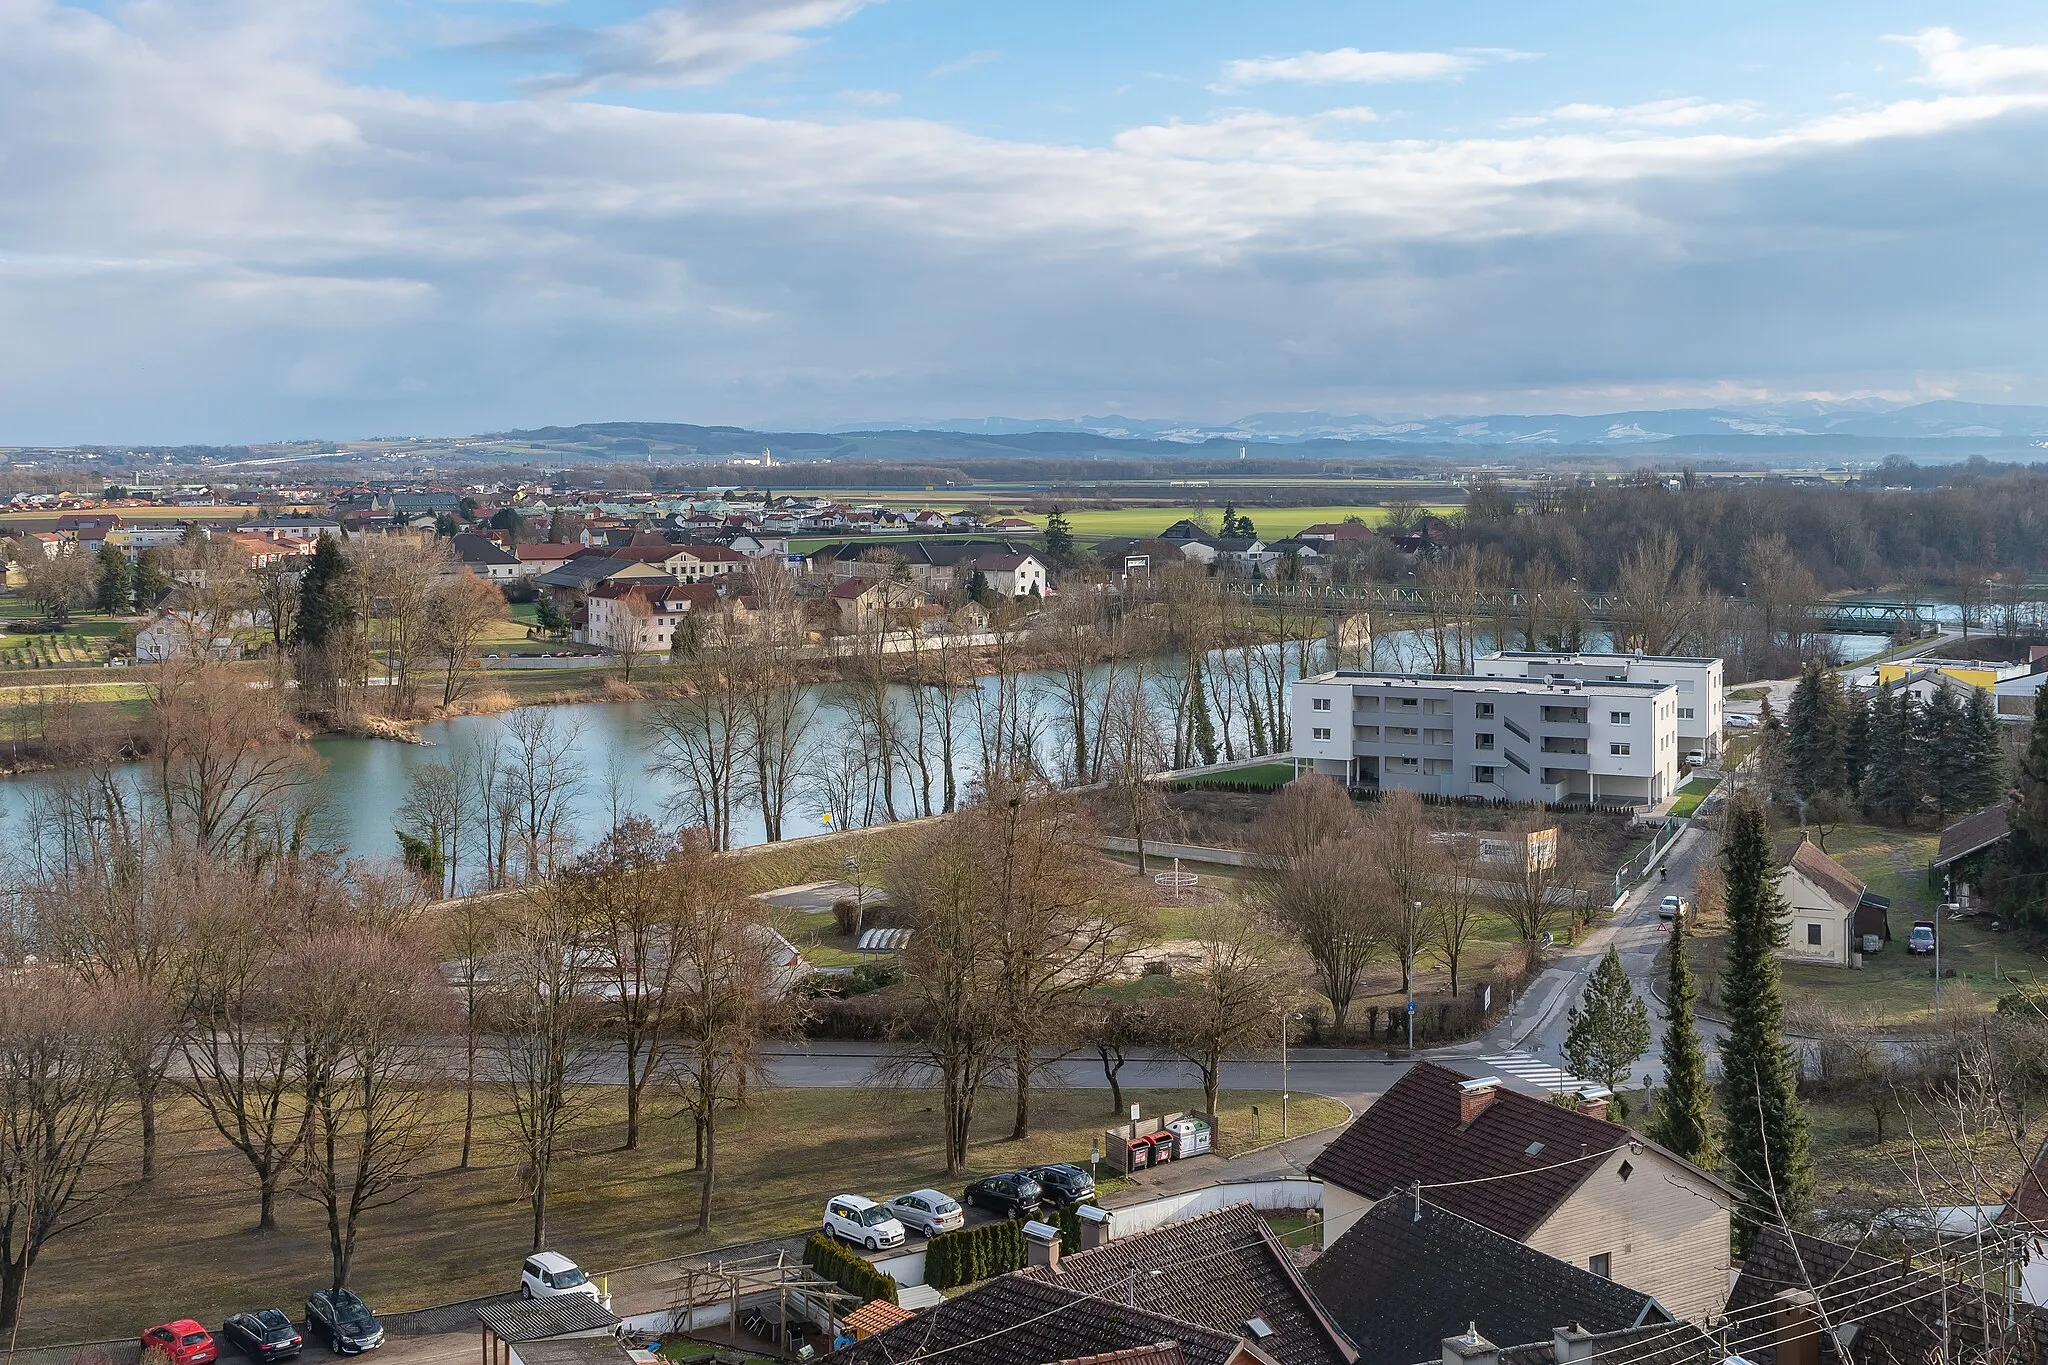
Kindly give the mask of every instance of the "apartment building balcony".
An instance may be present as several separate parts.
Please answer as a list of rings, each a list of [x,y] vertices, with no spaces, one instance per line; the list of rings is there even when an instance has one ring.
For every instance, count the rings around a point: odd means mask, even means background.
[[[1586,773],[1590,771],[1590,757],[1583,753],[1557,752],[1547,750],[1541,754],[1541,761],[1545,766],[1545,772],[1574,773]]]
[[[1576,730],[1583,730],[1589,725],[1587,709],[1583,707],[1569,707],[1545,705],[1540,708],[1540,721],[1546,727],[1563,727]]]
[[[1541,742],[1540,750],[1544,755],[1561,754],[1584,756],[1588,753],[1587,742],[1583,739],[1545,735]]]

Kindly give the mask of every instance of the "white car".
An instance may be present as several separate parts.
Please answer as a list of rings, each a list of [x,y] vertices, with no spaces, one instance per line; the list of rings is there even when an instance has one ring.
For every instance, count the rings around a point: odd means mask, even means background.
[[[532,1254],[523,1264],[521,1275],[521,1294],[526,1300],[581,1295],[603,1302],[604,1298],[595,1282],[570,1259],[556,1252],[546,1251]]]
[[[1753,729],[1758,727],[1759,722],[1755,717],[1739,714],[1732,714],[1725,717],[1724,724],[1728,729]]]
[[[1675,895],[1666,895],[1661,901],[1659,911],[1659,919],[1670,920],[1682,919],[1684,913],[1684,904],[1681,898]]]
[[[874,1251],[901,1245],[906,1239],[905,1227],[885,1207],[860,1195],[844,1194],[829,1199],[823,1220],[823,1230],[827,1235]]]
[[[1698,767],[1705,765],[1706,757],[1703,750],[1693,750],[1686,753],[1684,761],[1688,767]]]
[[[964,1212],[956,1201],[938,1190],[924,1188],[893,1198],[883,1207],[902,1224],[927,1238],[962,1228],[964,1221]]]

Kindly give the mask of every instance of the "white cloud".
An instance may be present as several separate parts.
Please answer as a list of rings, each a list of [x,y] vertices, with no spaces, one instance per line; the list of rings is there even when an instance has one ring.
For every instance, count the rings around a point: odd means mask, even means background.
[[[1292,56],[1234,60],[1224,65],[1221,82],[1228,88],[1275,82],[1312,84],[1409,82],[1447,79],[1464,74],[1481,64],[1480,54],[1424,51],[1369,51],[1349,47],[1326,51],[1306,51]]]
[[[2010,46],[1995,44],[1969,45],[1951,29],[1935,26],[1917,34],[1893,39],[1916,49],[1924,68],[1918,82],[1947,90],[1980,91],[2040,89],[2048,86],[2048,45]]]
[[[1546,115],[1509,121],[1511,126],[1536,126],[1550,122],[1598,123],[1631,128],[1688,128],[1716,122],[1750,120],[1759,116],[1760,108],[1755,102],[1746,100],[1714,102],[1692,97],[1683,97],[1619,106],[1592,103],[1571,103],[1557,107]]]
[[[863,108],[881,108],[894,106],[900,103],[901,97],[898,93],[884,90],[855,88],[840,91],[838,97],[840,101],[853,106]]]
[[[689,3],[665,5],[633,21],[602,32],[547,30],[544,35],[579,58],[574,69],[534,79],[527,87],[536,93],[579,95],[611,86],[692,86],[716,84],[749,67],[789,56],[812,41],[802,34],[843,22],[864,6],[867,0],[693,0]]]
[[[969,52],[960,57],[935,66],[927,74],[936,79],[964,73],[995,61],[999,58],[1000,53],[992,49],[982,49]]]
[[[2030,228],[2048,212],[2036,166],[2048,90],[1939,91],[1787,124],[1756,118],[1716,129],[1603,115],[1514,134],[1438,140],[1393,136],[1364,108],[1297,117],[1252,110],[1126,129],[1105,146],[1004,140],[910,118],[779,119],[546,100],[456,101],[371,88],[334,74],[355,38],[344,25],[310,38],[317,1],[221,0],[208,23],[150,5],[103,16],[46,0],[0,0],[0,413],[0,440],[194,439],[468,429],[637,415],[786,424],[926,409],[1098,411],[1110,396],[1153,410],[1216,417],[1283,405],[1357,411],[1381,397],[1697,390],[1728,381],[1774,392],[1910,388],[1923,375],[2048,374],[2030,303],[2048,283]]]

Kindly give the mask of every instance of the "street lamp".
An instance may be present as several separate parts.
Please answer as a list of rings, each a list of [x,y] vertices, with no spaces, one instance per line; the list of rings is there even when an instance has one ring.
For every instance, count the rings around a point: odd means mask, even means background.
[[[1289,1098],[1288,1077],[1288,1046],[1291,1023],[1304,1017],[1300,1013],[1283,1012],[1281,1022],[1282,1026],[1280,1038],[1281,1050],[1282,1074],[1281,1113],[1283,1140],[1288,1136],[1288,1102]]]

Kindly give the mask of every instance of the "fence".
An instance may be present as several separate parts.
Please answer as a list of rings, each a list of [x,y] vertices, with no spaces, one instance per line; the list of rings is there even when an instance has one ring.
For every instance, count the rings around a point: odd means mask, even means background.
[[[1614,874],[1611,904],[1617,908],[1629,889],[1638,881],[1647,878],[1651,870],[1659,864],[1685,829],[1687,822],[1677,817],[1667,816],[1653,841],[1651,849],[1644,855],[1639,871],[1631,873],[1632,863],[1625,862]]]

